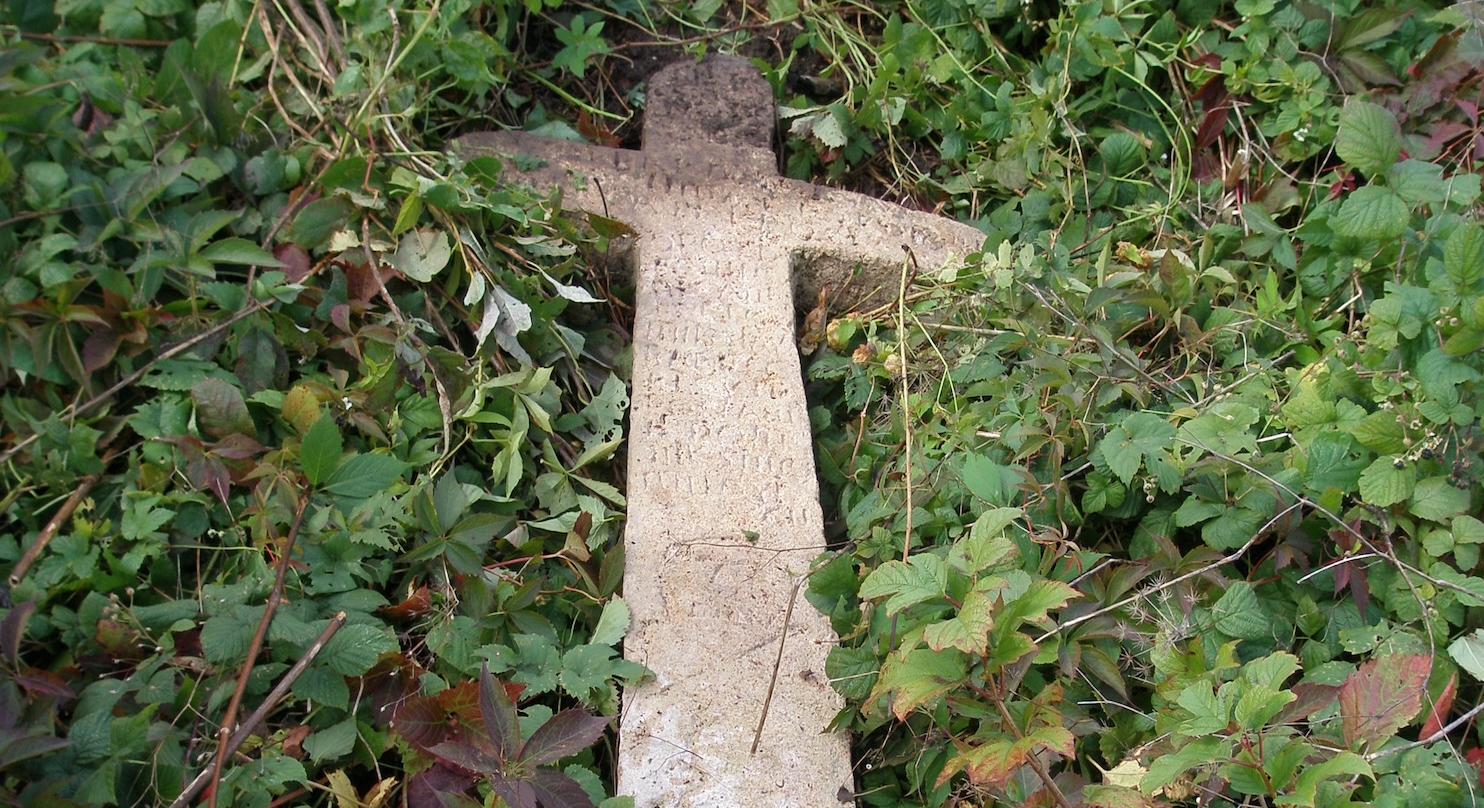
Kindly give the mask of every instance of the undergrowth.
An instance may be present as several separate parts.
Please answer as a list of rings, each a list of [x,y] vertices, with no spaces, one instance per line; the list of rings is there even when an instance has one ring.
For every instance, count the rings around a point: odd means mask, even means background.
[[[347,0],[343,3],[15,0],[0,30],[0,276],[0,557],[10,569],[0,633],[0,798],[14,805],[611,805],[611,728],[622,685],[646,674],[618,652],[630,618],[621,596],[628,292],[587,218],[503,181],[492,157],[456,163],[443,144],[467,129],[507,124],[612,145],[636,143],[649,70],[711,51],[750,55],[778,90],[783,170],[972,222],[988,235],[983,260],[957,273],[921,266],[905,298],[877,311],[831,311],[822,348],[804,359],[834,555],[807,592],[842,637],[826,672],[848,704],[835,723],[855,733],[862,806],[1476,805],[1484,692],[1483,443],[1484,229],[1478,224],[1482,38],[1467,5],[1329,0],[800,3]]]

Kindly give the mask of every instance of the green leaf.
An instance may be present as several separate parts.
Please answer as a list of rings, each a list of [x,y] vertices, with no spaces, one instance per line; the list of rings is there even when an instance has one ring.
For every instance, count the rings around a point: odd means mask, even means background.
[[[1470,495],[1468,491],[1459,489],[1445,476],[1433,476],[1417,482],[1409,504],[1409,510],[1418,517],[1435,521],[1445,522],[1467,511],[1470,505]]]
[[[264,607],[237,606],[223,613],[208,619],[202,624],[199,636],[205,659],[213,664],[232,665],[241,663],[245,658]]]
[[[300,465],[311,485],[318,485],[329,477],[339,463],[342,451],[342,438],[333,416],[327,413],[319,418],[304,436],[300,451]]]
[[[897,720],[903,720],[916,708],[957,688],[964,680],[967,674],[965,657],[961,652],[951,649],[940,651],[918,648],[904,654],[894,653],[888,656],[882,667],[878,681],[871,695],[872,702],[886,693],[893,693],[891,709]]]
[[[1253,587],[1247,581],[1235,581],[1211,609],[1216,627],[1230,637],[1253,640],[1268,639],[1274,635],[1274,627],[1269,617],[1263,609]]]
[[[1108,177],[1123,177],[1140,168],[1145,163],[1145,152],[1137,137],[1130,132],[1118,131],[1109,135],[1099,145],[1099,154],[1103,161],[1104,169]]]
[[[983,655],[987,650],[988,635],[994,624],[993,615],[993,602],[988,594],[975,590],[967,594],[957,615],[948,620],[928,625],[924,632],[924,640],[930,648],[937,651],[947,647],[952,647],[970,654]]]
[[[419,228],[407,232],[402,237],[391,262],[404,276],[419,282],[426,283],[444,269],[452,255],[452,245],[446,231]]]
[[[854,701],[861,701],[867,698],[873,689],[878,677],[878,666],[876,656],[868,648],[851,648],[837,645],[831,648],[826,659],[825,669],[826,675],[834,689],[844,698]]]
[[[948,577],[948,568],[940,557],[930,554],[918,554],[910,557],[907,562],[894,561],[888,562],[870,573],[863,582],[859,594],[860,598],[869,600],[889,595],[885,607],[888,615],[893,615],[912,605],[943,595],[946,589]]]
[[[1023,516],[1023,510],[1019,508],[996,508],[981,513],[972,526],[968,535],[955,543],[950,551],[948,562],[966,575],[974,575],[1001,562],[1015,552],[1015,544],[1005,533],[1005,529]]]
[[[221,263],[281,268],[286,266],[266,250],[246,239],[234,237],[213,242],[198,253],[205,259],[214,263]]]
[[[1149,765],[1148,770],[1140,782],[1140,792],[1151,794],[1162,788],[1190,769],[1229,757],[1230,742],[1221,737],[1209,736],[1195,739],[1174,752],[1156,757]]]
[[[355,209],[353,203],[344,197],[334,196],[315,200],[304,207],[286,230],[284,236],[285,240],[302,246],[307,249],[313,249],[323,244],[335,232],[343,227]]]
[[[1484,627],[1468,635],[1462,636],[1452,642],[1448,648],[1449,655],[1457,664],[1473,676],[1476,680],[1484,681]]]
[[[573,697],[589,704],[594,703],[596,694],[600,696],[612,687],[611,679],[623,671],[623,659],[615,656],[617,652],[610,645],[585,644],[566,651],[562,656],[561,670],[557,679],[564,691]]]
[[[1394,456],[1382,456],[1376,460],[1362,473],[1358,482],[1360,494],[1366,503],[1378,507],[1388,507],[1408,499],[1412,495],[1416,480],[1416,469],[1414,464],[1408,463]]]
[[[354,718],[348,718],[330,727],[314,732],[302,741],[304,750],[309,753],[311,760],[317,763],[346,756],[353,750],[358,736],[358,731]]]
[[[399,480],[407,464],[390,456],[371,453],[351,454],[335,470],[325,482],[325,491],[333,495],[350,499],[364,499],[389,488]],[[306,445],[310,436],[306,435],[305,440]]]
[[[1217,734],[1226,730],[1230,721],[1230,707],[1208,681],[1198,681],[1184,688],[1177,698],[1177,703],[1191,715],[1179,724],[1178,730],[1182,735],[1194,737]]]
[[[1149,412],[1136,412],[1111,428],[1096,447],[1095,460],[1100,458],[1117,478],[1125,484],[1131,483],[1142,466],[1156,478],[1161,490],[1172,491],[1179,486],[1180,473],[1169,452],[1176,434],[1176,428],[1162,417]]]
[[[1275,798],[1275,804],[1299,806],[1303,808],[1313,808],[1316,804],[1317,790],[1320,783],[1331,778],[1343,777],[1348,779],[1365,778],[1375,779],[1375,774],[1363,757],[1348,750],[1342,750],[1333,757],[1303,768],[1288,794]]]
[[[629,608],[623,598],[615,596],[605,605],[597,624],[593,631],[591,643],[601,645],[613,645],[623,638],[629,629],[631,616]]]
[[[1382,454],[1401,454],[1407,450],[1406,433],[1396,411],[1382,409],[1372,413],[1351,428],[1350,433],[1362,446]]]
[[[1338,132],[1334,142],[1335,152],[1346,162],[1369,176],[1374,176],[1385,172],[1398,158],[1401,146],[1400,128],[1394,115],[1384,107],[1352,98],[1345,106],[1340,115]]]
[[[1343,493],[1350,493],[1356,489],[1360,475],[1369,464],[1367,460],[1359,456],[1355,440],[1343,433],[1337,432],[1328,432],[1317,435],[1309,442],[1304,473],[1305,485],[1312,491],[1321,492],[1333,487]]]
[[[1330,219],[1330,226],[1336,234],[1344,237],[1380,241],[1396,239],[1405,233],[1410,216],[1410,210],[1404,201],[1393,191],[1386,187],[1371,185],[1356,190],[1345,199],[1340,208]]]
[[[323,648],[317,662],[344,676],[360,676],[374,666],[381,654],[398,652],[399,646],[396,638],[387,627],[367,624],[349,624],[342,627]]]

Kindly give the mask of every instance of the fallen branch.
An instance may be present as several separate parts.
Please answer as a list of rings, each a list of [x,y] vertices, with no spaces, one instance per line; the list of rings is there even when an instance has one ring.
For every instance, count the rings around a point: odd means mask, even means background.
[[[216,758],[207,799],[208,808],[215,808],[219,786],[226,759],[230,754],[228,741],[257,656],[266,638],[267,631],[277,607],[282,600],[287,572],[292,556],[292,550],[302,523],[309,501],[309,492],[307,489],[301,496],[294,518],[280,551],[274,585],[265,605],[265,609],[250,643],[246,658],[239,673],[237,684],[226,711],[220,730],[221,741]]]
[[[227,741],[223,749],[228,756],[236,751],[251,735],[268,714],[289,691],[291,687],[345,622],[347,615],[342,611],[333,616],[327,626],[245,722]],[[215,773],[214,767],[209,767],[200,772],[171,804],[169,808],[185,808],[205,786]]]
[[[35,540],[26,549],[14,567],[8,579],[10,587],[14,587],[18,585],[49,543],[57,534],[79,505],[91,490],[102,478],[102,470],[84,477],[68,498],[42,529]],[[101,461],[105,467],[117,451],[110,447],[104,451]]]

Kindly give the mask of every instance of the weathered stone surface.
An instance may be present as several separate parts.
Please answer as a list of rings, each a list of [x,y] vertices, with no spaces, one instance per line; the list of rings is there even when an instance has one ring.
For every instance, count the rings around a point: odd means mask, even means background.
[[[983,236],[974,228],[867,198],[778,177],[770,144],[775,107],[768,84],[746,60],[723,57],[666,67],[650,83],[643,152],[597,148],[512,133],[483,133],[459,139],[459,154],[524,153],[546,159],[525,181],[567,189],[567,205],[617,218],[637,230],[636,303],[629,443],[626,597],[635,617],[624,654],[656,672],[656,680],[626,692],[620,724],[619,787],[641,806],[809,806],[851,805],[853,786],[846,736],[823,731],[842,705],[824,676],[824,659],[835,638],[826,619],[800,598],[781,638],[794,582],[823,548],[821,515],[799,359],[794,340],[793,270],[815,255],[832,259],[835,267],[857,263],[894,283],[909,246],[921,266],[931,269],[979,249]],[[757,751],[751,751],[782,639],[785,652]]]

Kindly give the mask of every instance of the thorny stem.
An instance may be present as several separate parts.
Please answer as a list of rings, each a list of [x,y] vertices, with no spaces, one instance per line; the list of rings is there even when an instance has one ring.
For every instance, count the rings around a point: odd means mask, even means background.
[[[898,347],[901,364],[900,370],[902,377],[899,394],[902,404],[903,427],[905,444],[905,525],[903,543],[902,561],[906,562],[910,553],[913,523],[912,434],[911,423],[912,417],[908,379],[907,349],[905,333],[907,329],[906,310],[906,291],[910,267],[916,262],[909,248],[904,245],[905,255],[899,279],[898,312]]]
[[[249,677],[277,607],[282,600],[287,572],[291,562],[292,550],[309,503],[310,493],[307,488],[301,495],[293,521],[280,549],[274,585],[265,606],[265,610],[250,643],[244,663],[239,673],[237,685],[229,702],[220,730],[221,741],[212,773],[207,799],[207,808],[216,808],[220,781],[227,758],[231,752],[232,727],[246,689]]]

